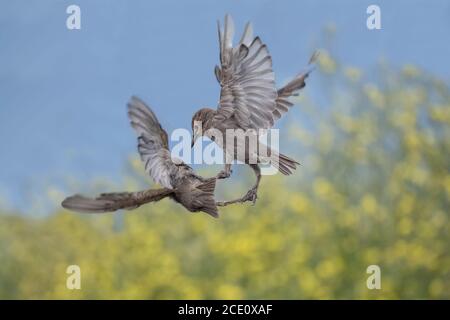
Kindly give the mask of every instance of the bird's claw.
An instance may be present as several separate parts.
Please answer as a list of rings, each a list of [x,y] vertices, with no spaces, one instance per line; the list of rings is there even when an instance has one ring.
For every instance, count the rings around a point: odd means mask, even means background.
[[[223,170],[219,172],[216,177],[218,179],[225,179],[230,177],[232,172],[232,170]]]
[[[216,205],[219,206],[227,206],[231,204],[242,203],[244,203],[248,201],[252,202],[252,205],[256,205],[255,204],[257,197],[257,188],[255,187],[248,191],[246,195],[245,195],[241,198],[229,201],[222,201],[216,202]]]
[[[252,205],[255,205],[257,198],[257,189],[255,188],[253,188],[249,190],[246,195],[242,198],[243,202],[250,201],[252,202]]]

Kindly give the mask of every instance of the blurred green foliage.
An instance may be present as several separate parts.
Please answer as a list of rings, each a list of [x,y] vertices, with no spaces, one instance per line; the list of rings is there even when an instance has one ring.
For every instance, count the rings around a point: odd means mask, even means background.
[[[335,298],[339,299],[450,298],[449,202],[450,192],[449,158],[450,154],[450,90],[446,83],[412,66],[393,71],[383,63],[370,75],[355,67],[343,66],[324,50],[319,59],[314,84],[323,95],[318,100],[307,90],[299,97],[300,119],[293,120],[295,112],[287,114],[289,143],[290,153],[303,164],[291,177],[276,176],[264,177],[256,206],[236,205],[221,209],[221,218],[217,221],[204,214],[189,214],[181,207],[167,200],[126,213],[99,215],[81,215],[60,210],[44,218],[35,219],[18,214],[0,214],[0,298],[121,299],[209,299],[270,298],[274,299]],[[65,269],[72,263],[81,266],[82,290],[67,290]],[[382,290],[368,290],[366,268],[373,263],[381,267]],[[242,192],[251,181],[222,181],[227,191],[221,197],[238,196],[236,184]],[[124,188],[135,190],[139,188],[136,179],[129,177]],[[143,166],[135,158],[131,163],[140,172]]]

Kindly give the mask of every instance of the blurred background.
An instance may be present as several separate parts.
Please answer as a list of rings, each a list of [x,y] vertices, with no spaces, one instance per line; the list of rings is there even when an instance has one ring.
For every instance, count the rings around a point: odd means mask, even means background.
[[[450,106],[449,67],[450,45],[445,38],[450,30],[450,3],[446,1],[375,1],[381,8],[381,30],[366,29],[367,8],[373,1],[131,1],[81,0],[77,1],[23,0],[1,4],[0,23],[0,299],[108,299],[407,299],[450,299],[449,201],[450,191]],[[279,86],[304,69],[313,50],[321,51],[315,70],[292,110],[279,122],[282,151],[303,163],[292,176],[264,176],[256,205],[237,205],[221,209],[221,219],[215,220],[206,215],[189,213],[167,199],[129,212],[101,215],[82,215],[65,211],[58,205],[65,196],[78,192],[131,191],[153,186],[136,154],[136,137],[129,127],[124,104],[134,93],[149,103],[166,129],[189,128],[191,116],[201,106],[216,106],[220,89],[213,72],[219,58],[216,22],[229,12],[234,18],[238,38],[247,20],[252,22],[256,33],[266,42],[272,55]],[[254,183],[251,169],[241,166],[235,168],[232,178],[219,184],[217,199],[231,199],[242,194]],[[75,264],[81,266],[81,290],[66,289],[66,267]],[[73,3],[81,7],[81,30],[66,29],[67,7]],[[367,266],[380,265],[382,290],[367,290]],[[216,174],[220,167],[195,166],[203,176]]]

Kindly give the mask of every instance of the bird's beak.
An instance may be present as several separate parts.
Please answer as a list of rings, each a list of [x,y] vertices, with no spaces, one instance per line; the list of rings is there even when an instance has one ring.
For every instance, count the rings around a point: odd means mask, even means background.
[[[200,124],[198,121],[194,121],[195,125],[193,125],[192,132],[191,148],[193,148],[197,139],[202,136],[201,122]]]
[[[198,136],[194,133],[193,133],[191,141],[191,148],[193,148],[195,144],[197,137]]]

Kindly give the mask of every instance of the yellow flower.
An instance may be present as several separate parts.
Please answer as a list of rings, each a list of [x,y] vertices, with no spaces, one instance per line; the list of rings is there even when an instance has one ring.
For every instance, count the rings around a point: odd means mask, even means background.
[[[417,67],[408,64],[403,67],[402,73],[407,77],[414,78],[412,77],[417,77],[420,75],[420,71]]]
[[[399,210],[400,214],[404,215],[406,214],[410,214],[414,207],[415,203],[415,199],[409,194],[403,194],[401,198],[399,204]]]
[[[411,233],[412,229],[412,222],[410,219],[406,218],[402,218],[399,223],[398,226],[399,233],[402,235],[407,235]]]
[[[332,188],[329,182],[326,180],[322,178],[319,178],[314,181],[314,191],[319,197],[323,197],[324,198],[331,193],[332,189]]]
[[[364,91],[366,94],[368,98],[373,105],[378,108],[383,108],[385,105],[385,99],[383,95],[379,89],[373,84],[368,84],[364,86]]]
[[[450,175],[448,175],[444,178],[443,185],[445,190],[448,198],[450,198]]]
[[[323,50],[320,50],[320,53],[317,59],[317,62],[320,69],[325,73],[326,73],[330,74],[335,72],[337,68],[337,66],[336,62],[332,58],[327,51]]]
[[[216,295],[218,299],[230,300],[233,299],[243,299],[244,297],[242,290],[240,287],[233,285],[225,284],[221,284],[218,288],[216,292]]]
[[[439,298],[443,292],[444,290],[444,286],[441,279],[435,279],[430,283],[429,288],[430,295],[435,298]]]
[[[362,198],[361,205],[363,209],[363,210],[369,214],[375,214],[377,210],[377,202],[373,195],[369,194],[367,194]]]
[[[314,273],[308,270],[303,270],[305,271],[299,272],[299,277],[298,282],[302,290],[308,295],[312,295],[314,292],[319,286],[319,282],[316,277]]]
[[[290,203],[292,208],[295,212],[302,213],[308,213],[310,205],[307,197],[301,193],[298,193],[293,195],[291,200]]]
[[[347,78],[352,81],[355,82],[359,81],[361,77],[362,73],[363,72],[359,69],[355,67],[348,67],[344,69],[344,73]]]
[[[336,275],[341,271],[342,265],[341,261],[337,258],[335,259],[326,259],[320,262],[318,266],[316,268],[316,272],[318,276],[325,279],[332,278]]]
[[[431,119],[437,122],[450,123],[450,105],[442,106],[436,105],[432,107],[431,107],[429,113],[430,111],[430,115]]]

